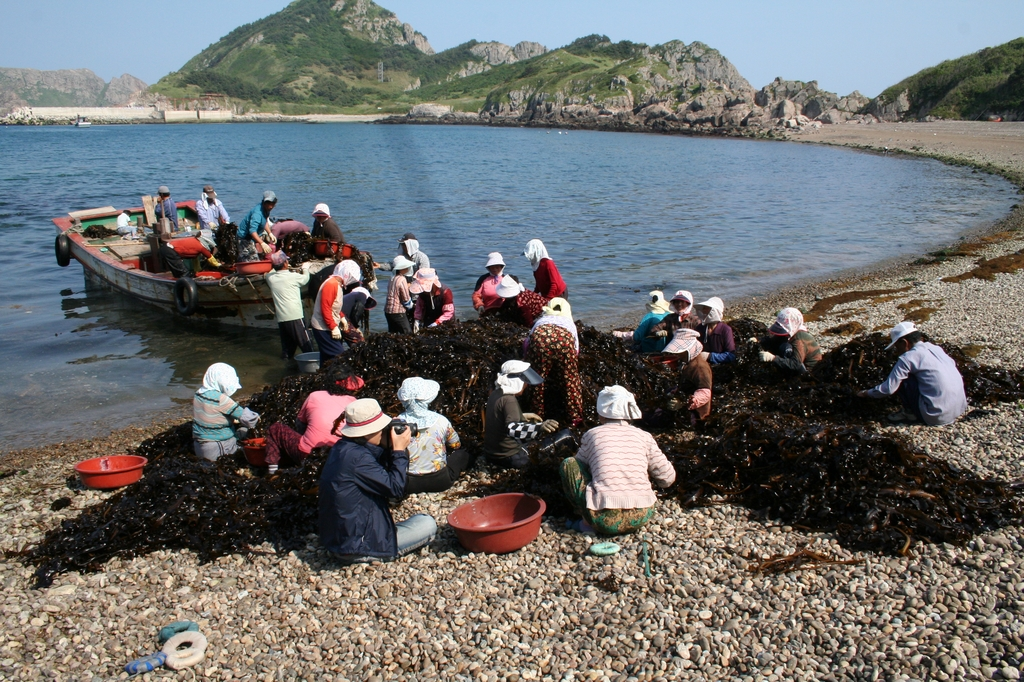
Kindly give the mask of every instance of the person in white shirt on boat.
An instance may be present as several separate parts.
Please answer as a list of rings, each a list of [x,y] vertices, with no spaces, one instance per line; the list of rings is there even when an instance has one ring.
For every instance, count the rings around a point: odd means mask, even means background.
[[[118,215],[116,230],[118,234],[127,239],[133,239],[137,238],[137,227],[131,223],[130,212],[127,208]]]
[[[224,206],[217,196],[217,194],[212,185],[204,185],[200,200],[196,202],[196,209],[200,228],[205,234],[208,230],[211,235],[220,225],[230,223],[230,217]]]

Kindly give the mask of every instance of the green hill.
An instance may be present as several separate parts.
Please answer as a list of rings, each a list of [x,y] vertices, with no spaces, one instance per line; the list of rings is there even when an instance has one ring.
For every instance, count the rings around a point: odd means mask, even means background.
[[[430,102],[451,106],[456,111],[522,112],[523,103],[556,102],[559,106],[581,104],[627,108],[649,100],[684,102],[719,92],[723,103],[739,92],[750,92],[750,86],[720,53],[701,43],[684,44],[677,41],[651,47],[626,41],[613,44],[604,36],[589,36],[551,53],[536,43],[522,42],[513,48],[499,43],[471,41],[436,55],[425,37],[370,0],[296,0],[279,13],[238,28],[194,57],[180,70],[161,79],[151,90],[168,97],[189,101],[209,92],[225,95],[249,108],[293,114],[324,112],[407,112],[416,104]],[[377,68],[383,64],[383,80]]]
[[[1019,38],[1002,45],[990,48],[925,69],[884,91],[872,104],[873,112],[879,112],[889,120],[913,120],[931,116],[939,118],[975,120],[991,115],[997,115],[1007,119],[1024,119],[1024,38]]]

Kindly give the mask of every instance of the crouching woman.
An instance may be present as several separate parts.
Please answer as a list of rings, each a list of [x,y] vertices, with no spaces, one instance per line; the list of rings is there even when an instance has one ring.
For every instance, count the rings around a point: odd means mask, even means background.
[[[237,374],[233,367],[225,363],[215,363],[208,368],[204,376],[202,385],[195,393],[193,403],[193,429],[194,451],[198,457],[211,461],[217,461],[221,456],[235,453],[238,449],[238,441],[244,439],[249,429],[255,426],[259,418],[257,413],[241,406],[230,397],[241,388]]]
[[[408,448],[411,438],[407,427],[391,428],[392,418],[383,413],[377,401],[372,399],[359,399],[349,404],[345,411],[345,425],[341,432],[342,438],[333,447],[322,472],[319,487],[319,534],[321,544],[343,563],[363,563],[375,560],[389,560],[413,551],[429,543],[436,534],[436,523],[429,515],[417,514],[396,525],[390,513],[388,498],[402,498],[406,484],[408,464]]]
[[[578,454],[564,460],[561,466],[561,478],[563,490],[570,503],[586,524],[603,534],[617,535],[636,531],[648,522],[655,512],[656,496],[650,481],[665,489],[675,482],[676,473],[650,434],[631,425],[630,421],[642,417],[633,395],[622,386],[604,387],[597,399],[597,411],[602,424],[584,433]]]

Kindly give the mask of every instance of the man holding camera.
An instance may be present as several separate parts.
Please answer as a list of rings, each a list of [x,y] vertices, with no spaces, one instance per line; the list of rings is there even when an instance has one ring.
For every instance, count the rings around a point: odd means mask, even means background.
[[[359,399],[349,404],[345,411],[345,425],[341,430],[342,438],[334,446],[323,469],[319,486],[319,532],[321,544],[343,563],[365,563],[377,560],[389,560],[413,551],[429,543],[436,534],[436,522],[428,515],[418,514],[396,524],[391,516],[388,499],[402,497],[406,483],[411,435],[408,424],[392,425],[392,418],[383,413],[377,401],[372,399]]]

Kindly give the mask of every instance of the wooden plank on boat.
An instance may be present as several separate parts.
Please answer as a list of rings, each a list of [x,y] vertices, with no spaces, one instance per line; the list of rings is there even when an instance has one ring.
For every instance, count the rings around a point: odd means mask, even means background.
[[[146,256],[150,255],[151,249],[148,243],[122,243],[112,244],[108,246],[109,251],[121,260]]]
[[[155,201],[152,196],[146,195],[141,197],[146,221],[145,226],[152,226],[156,224],[155,205]]]
[[[112,206],[98,208],[88,209],[68,213],[68,215],[72,220],[89,218],[93,216],[112,213],[117,210]]]

